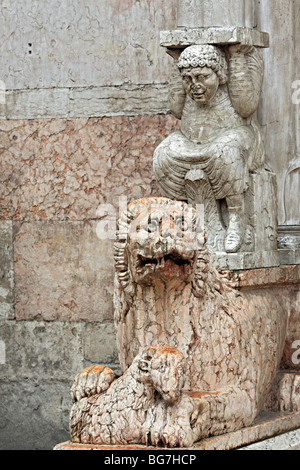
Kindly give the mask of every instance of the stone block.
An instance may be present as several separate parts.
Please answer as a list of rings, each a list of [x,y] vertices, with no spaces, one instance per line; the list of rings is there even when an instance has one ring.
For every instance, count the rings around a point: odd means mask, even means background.
[[[15,278],[16,282],[15,291],[15,311],[17,320],[27,320],[42,319],[48,321],[83,321],[90,322],[112,320],[113,316],[113,240],[98,240],[96,233],[97,221],[66,221],[64,222],[38,222],[16,223],[14,227],[15,245]]]
[[[288,225],[279,227],[278,246],[280,255],[281,265],[293,265],[300,264],[300,226],[291,226]]]
[[[13,290],[14,286],[14,277],[13,254],[12,221],[0,221],[0,320],[6,319],[14,317],[14,294]]]
[[[10,91],[6,94],[5,115],[6,119],[29,119],[52,118],[66,117],[69,113],[69,89],[51,88],[53,89],[16,90]]]
[[[1,376],[0,383],[0,393],[1,397],[0,406],[0,450],[51,450],[58,440],[65,440],[69,438],[69,416],[71,405],[69,386],[67,382],[59,382],[54,380],[51,382],[43,382],[42,380],[22,379],[17,378],[13,381],[5,381]]]
[[[252,295],[263,300],[268,296],[281,303],[288,316],[288,326],[286,334],[285,345],[281,362],[281,369],[296,371],[300,370],[300,298],[300,265],[295,266],[282,266],[275,268],[240,271],[238,274],[238,288],[246,292],[247,295]]]
[[[76,323],[31,321],[0,321],[0,339],[5,343],[6,349],[6,359],[5,364],[0,364],[0,373],[1,379],[5,382],[13,382],[27,380],[31,381],[34,380],[42,382],[49,381],[61,381],[68,382],[70,386],[76,374],[84,368],[82,345],[81,325]]]
[[[168,75],[168,59],[160,48],[157,40],[158,32],[163,28],[175,28],[176,8],[175,0],[157,0],[136,2],[131,0],[126,2],[118,0],[103,1],[93,0],[69,0],[63,3],[59,0],[52,0],[51,5],[44,2],[31,3],[14,0],[10,2],[5,1],[1,5],[3,24],[0,34],[2,49],[0,61],[1,67],[1,78],[6,84],[7,90],[20,89],[46,89],[116,85],[124,83],[144,83],[165,82]]]
[[[132,115],[144,115],[167,114],[169,110],[168,93],[168,86],[165,84],[136,85],[127,84],[119,86],[84,88],[72,88],[70,91],[70,117],[90,117],[109,116]]]
[[[267,251],[249,252],[230,254],[231,253],[217,252],[211,255],[215,265],[218,269],[225,270],[245,270],[252,269],[256,267],[262,267],[262,266],[266,268],[279,266],[280,263],[278,251],[272,250]]]
[[[118,361],[118,351],[116,341],[116,335],[115,328],[113,323],[105,323],[99,324],[90,323],[84,325],[84,359],[92,363],[108,365],[111,364],[116,364]]]
[[[216,1],[202,0],[181,0],[178,2],[177,23],[178,27],[194,27],[217,26],[246,26],[253,27],[255,26],[254,13],[254,0],[220,0]]]
[[[273,385],[263,409],[267,411],[290,412],[300,412],[300,372],[295,372],[279,371],[274,381]]]
[[[283,249],[279,249],[280,263],[282,265],[295,265],[300,264],[300,250],[293,250]]]
[[[117,86],[61,88],[57,89],[39,89],[13,90],[8,92],[5,104],[0,105],[0,119],[19,120],[25,119],[60,118],[65,118],[69,116],[72,118],[84,118],[110,116],[122,116],[166,114],[169,112],[168,93],[168,87],[166,83],[163,84],[148,84],[136,85],[128,84]]]

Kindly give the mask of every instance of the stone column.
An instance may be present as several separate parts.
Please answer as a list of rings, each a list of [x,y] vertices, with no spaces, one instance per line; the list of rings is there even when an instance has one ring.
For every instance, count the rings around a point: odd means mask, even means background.
[[[300,4],[291,0],[264,0],[257,5],[258,28],[270,32],[270,48],[265,55],[265,77],[259,114],[260,121],[264,129],[266,144],[266,159],[268,166],[277,174],[278,194],[279,244],[281,255],[281,264],[300,264],[300,215],[299,206],[300,184],[300,67],[299,63],[300,45],[300,32],[298,27],[300,10]]]
[[[190,28],[199,27],[209,27],[216,26],[220,27],[241,26],[245,26],[251,28],[255,27],[255,0],[178,0],[177,19],[177,26]]]

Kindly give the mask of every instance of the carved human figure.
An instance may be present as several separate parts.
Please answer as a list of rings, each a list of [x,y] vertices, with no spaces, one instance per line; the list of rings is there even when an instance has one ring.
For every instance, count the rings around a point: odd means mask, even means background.
[[[260,50],[256,48],[237,45],[231,46],[225,52],[222,48],[211,45],[195,45],[186,48],[179,57],[170,92],[172,114],[182,121],[180,130],[172,134],[158,146],[154,154],[153,169],[162,195],[178,200],[188,200],[185,185],[185,178],[189,170],[196,169],[203,170],[210,184],[214,195],[219,204],[225,200],[228,208],[228,222],[225,240],[225,250],[229,253],[236,253],[242,246],[245,228],[244,215],[244,196],[249,184],[249,174],[264,167],[264,148],[261,129],[258,124],[256,116],[263,76],[263,62]]]

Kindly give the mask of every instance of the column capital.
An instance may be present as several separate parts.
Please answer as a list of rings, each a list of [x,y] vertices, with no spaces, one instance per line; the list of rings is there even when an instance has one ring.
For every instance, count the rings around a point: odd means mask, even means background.
[[[247,46],[253,46],[261,48],[269,48],[269,34],[265,32],[261,32],[256,30],[244,27],[205,27],[203,28],[180,29],[168,31],[162,31],[160,34],[160,42],[161,46],[171,49],[183,49],[191,45],[199,45],[206,44],[219,45],[223,46],[228,45],[239,44]]]

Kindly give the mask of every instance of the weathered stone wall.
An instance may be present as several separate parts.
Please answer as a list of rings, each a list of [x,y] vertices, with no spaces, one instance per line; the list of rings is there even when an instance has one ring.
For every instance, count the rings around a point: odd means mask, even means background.
[[[45,0],[40,1],[36,0],[13,1],[2,0],[0,10],[5,26],[1,31],[1,79],[6,85],[6,106],[1,109],[0,116],[10,119],[30,119],[46,117],[83,117],[128,114],[154,114],[167,111],[166,89],[169,59],[160,49],[159,40],[159,32],[166,27],[175,27],[176,0],[142,0],[52,0],[49,6]]]
[[[68,422],[70,406],[69,388],[76,373],[90,363],[103,362],[118,370],[118,360],[112,316],[113,265],[112,258],[112,240],[99,240],[96,235],[98,205],[109,202],[118,210],[119,196],[127,195],[128,201],[158,193],[152,170],[152,157],[155,147],[179,125],[168,113],[168,81],[172,60],[159,45],[159,31],[176,28],[177,1],[172,0],[54,0],[50,2],[35,0],[2,0],[0,7],[2,21],[0,65],[0,408],[0,449],[49,449],[59,442],[68,439]],[[270,32],[273,43],[266,64],[266,78],[261,110],[270,164],[280,175],[295,157],[295,136],[299,134],[299,108],[293,108],[289,101],[292,93],[291,80],[297,80],[295,43],[292,47],[293,32],[289,29],[297,7],[292,0],[277,1],[274,13],[270,9],[276,0],[263,0],[259,29]],[[250,27],[255,19],[254,2],[246,0],[236,13]],[[290,174],[296,192],[298,187],[298,172],[293,170]],[[292,207],[288,202],[289,223],[297,223]],[[279,194],[282,200],[283,178],[279,177]],[[280,222],[285,223],[281,205]],[[278,100],[278,89],[285,96]]]

